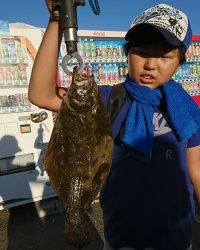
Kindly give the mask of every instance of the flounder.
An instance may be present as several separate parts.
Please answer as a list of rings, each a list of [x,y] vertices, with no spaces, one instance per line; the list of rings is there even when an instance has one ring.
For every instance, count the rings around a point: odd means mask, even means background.
[[[49,176],[51,184],[57,194],[63,205],[66,213],[65,226],[65,231],[68,243],[80,249],[85,245],[90,242],[90,237],[85,218],[87,212],[91,204],[98,194],[106,179],[109,172],[112,159],[113,140],[112,137],[110,117],[108,112],[104,106],[98,87],[93,76],[84,76],[80,74],[75,66],[73,73],[72,81],[68,93],[63,98],[60,110],[57,117],[48,146],[44,161],[45,168]]]

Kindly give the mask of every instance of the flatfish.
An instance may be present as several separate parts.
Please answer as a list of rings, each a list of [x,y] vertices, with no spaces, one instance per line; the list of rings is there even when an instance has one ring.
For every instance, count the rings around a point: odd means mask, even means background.
[[[102,101],[94,76],[84,76],[80,74],[74,66],[71,86],[67,94],[63,98],[60,110],[57,117],[48,146],[44,161],[45,168],[49,176],[51,184],[62,203],[66,213],[65,222],[65,232],[68,243],[80,249],[91,241],[85,218],[87,212],[91,204],[98,194],[106,179],[109,172],[112,159],[112,155],[113,141],[112,137],[110,117]]]

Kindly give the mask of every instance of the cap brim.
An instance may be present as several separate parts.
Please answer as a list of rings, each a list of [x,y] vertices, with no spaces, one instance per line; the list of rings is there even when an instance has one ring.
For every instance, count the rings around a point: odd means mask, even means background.
[[[142,23],[134,26],[127,32],[125,36],[125,40],[127,41],[131,40],[134,41],[134,34],[136,31],[140,31],[137,29],[141,27],[148,29],[146,30],[150,31],[148,30],[151,26],[151,28],[155,28],[158,32],[160,32],[167,42],[171,45],[175,47],[178,47],[182,45],[182,42],[174,35],[170,32],[163,28],[155,25],[153,24]],[[146,32],[143,33],[143,34],[145,37],[146,40]]]

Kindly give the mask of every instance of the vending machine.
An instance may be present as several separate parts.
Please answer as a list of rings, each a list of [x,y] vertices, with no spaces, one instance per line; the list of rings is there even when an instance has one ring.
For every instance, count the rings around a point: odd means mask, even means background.
[[[0,209],[12,207],[31,202],[38,201],[56,196],[51,187],[48,176],[44,169],[43,163],[44,153],[50,137],[54,123],[55,114],[44,109],[40,109],[29,102],[27,93],[30,76],[33,63],[44,33],[44,29],[35,27],[25,24],[20,24],[11,25],[4,21],[0,22],[0,125]],[[92,73],[95,77],[97,84],[105,84],[114,85],[123,82],[128,71],[127,64],[127,59],[123,51],[124,37],[126,32],[116,31],[79,30],[78,35],[79,39],[78,44],[78,51],[84,62],[84,67],[83,72]],[[192,44],[187,53],[187,59],[186,63],[182,65],[174,77],[192,96],[200,106],[200,36],[194,36]],[[66,53],[66,46],[63,40],[61,44],[58,69],[58,85],[67,88],[71,85],[71,76],[66,75],[63,71],[62,66],[62,60]],[[72,71],[77,62],[75,58],[71,58],[68,64],[68,69]]]
[[[180,69],[175,76],[175,77],[183,86],[193,98],[197,103],[200,107],[200,35],[194,35],[192,39],[192,43],[187,52],[186,57],[186,63],[181,66]]]
[[[79,37],[78,46],[78,51],[84,62],[84,66],[83,73],[91,74],[92,73],[95,77],[97,84],[107,84],[112,85],[117,84],[123,81],[128,70],[127,65],[127,59],[123,51],[124,38],[125,32],[111,31],[99,31],[85,30],[81,30],[77,32]],[[71,77],[65,74],[62,69],[61,63],[63,58],[66,54],[66,46],[63,40],[61,44],[60,57],[59,63],[60,81],[61,86],[66,87],[70,85],[71,81]],[[68,61],[68,69],[72,71],[72,69],[77,62],[75,58],[72,58],[71,61]]]
[[[124,81],[125,76],[128,70],[127,65],[127,59],[123,51],[124,37],[127,32],[105,31],[95,31],[81,30],[77,33],[79,34],[78,50],[83,59],[85,64],[84,71],[91,73],[95,76],[97,84],[108,84],[112,85],[117,84]],[[200,107],[200,35],[194,35],[192,38],[192,43],[188,50],[186,54],[186,62],[180,66],[179,70],[174,74],[174,80],[180,83],[183,87],[193,98],[197,103]],[[67,76],[63,71],[61,66],[61,62],[63,57],[66,53],[66,47],[63,40],[61,46],[60,61],[59,65],[60,79],[61,85],[64,87],[68,87],[71,82],[71,77]],[[73,68],[76,62],[75,58],[74,60],[70,61],[68,66],[69,70]]]
[[[53,126],[53,122],[52,113],[46,110],[41,109],[31,104],[28,98],[28,86],[33,62],[35,57],[43,35],[42,30],[26,25],[19,25],[13,29],[6,21],[1,21],[0,24],[0,210],[6,208],[35,201],[54,196],[55,194],[50,186],[48,177],[43,167],[43,158],[45,149],[50,137]]]

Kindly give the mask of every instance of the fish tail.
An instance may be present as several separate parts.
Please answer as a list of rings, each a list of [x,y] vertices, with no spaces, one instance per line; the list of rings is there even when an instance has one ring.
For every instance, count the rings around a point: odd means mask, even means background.
[[[90,235],[89,226],[86,220],[85,219],[78,222],[76,221],[71,221],[70,219],[66,218],[65,223],[65,234],[67,242],[71,245],[79,249],[90,243]]]

